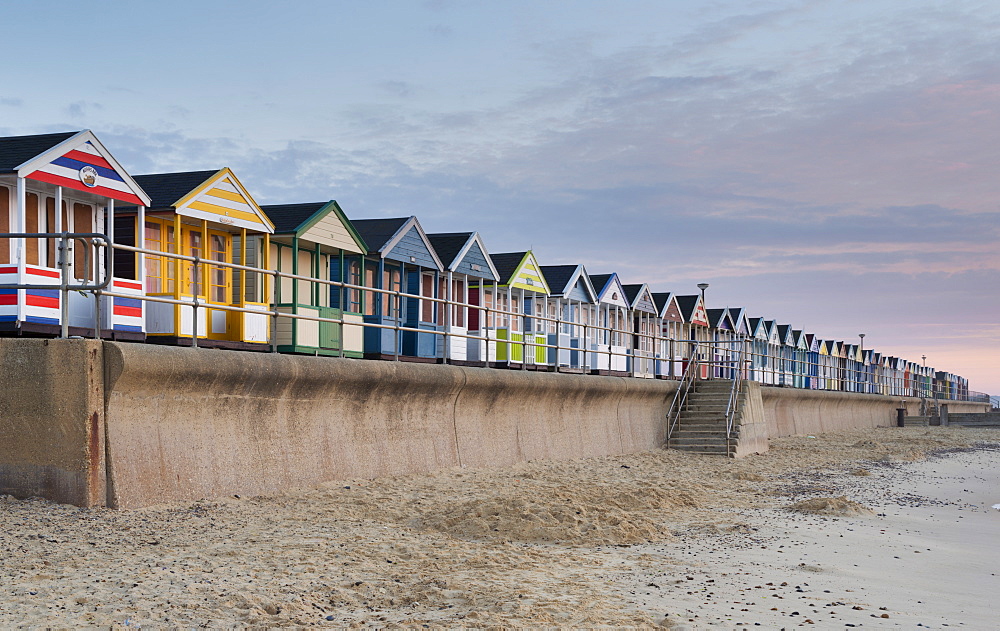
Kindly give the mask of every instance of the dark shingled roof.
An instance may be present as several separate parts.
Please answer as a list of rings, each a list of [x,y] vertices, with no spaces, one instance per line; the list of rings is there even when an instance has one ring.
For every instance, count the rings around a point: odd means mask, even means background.
[[[159,174],[151,174],[134,176],[134,180],[151,197],[150,209],[154,210],[172,208],[174,203],[196,188],[218,172],[218,170],[201,171]]]
[[[507,284],[513,275],[517,270],[520,263],[524,258],[527,253],[526,251],[508,253],[492,254],[491,259],[498,273],[499,281],[503,284]]]
[[[431,244],[445,268],[450,269],[456,257],[465,245],[473,236],[475,232],[465,232],[461,233],[436,233],[427,235]]]
[[[601,274],[595,275],[591,274],[589,277],[598,295],[602,293],[611,278],[615,274]]]
[[[662,313],[665,308],[667,303],[671,297],[672,293],[668,292],[658,292],[651,294],[653,298],[655,304],[657,308],[658,313]]]
[[[623,290],[627,298],[630,305],[634,303],[640,292],[643,286],[642,284],[630,284],[628,285],[623,285]]]
[[[275,233],[294,233],[319,210],[331,202],[321,202],[275,205],[261,206],[262,209],[275,226]]]
[[[748,324],[748,329],[750,334],[754,335],[762,319],[760,318],[747,318]]]
[[[691,321],[700,296],[698,295],[687,295],[685,296],[677,296],[676,299],[681,312],[685,320],[689,322]]]
[[[778,330],[779,340],[783,343],[785,343],[788,333],[790,329],[791,325],[778,325]]]
[[[411,217],[398,218],[351,220],[354,227],[370,249],[369,253],[375,253],[387,243]]]
[[[719,328],[721,322],[726,311],[726,309],[707,309],[706,312],[711,328]]]
[[[577,265],[555,265],[553,266],[540,266],[540,269],[551,291],[555,294],[563,295],[573,288],[566,287],[576,271],[581,266]]]
[[[0,138],[0,172],[13,172],[17,166],[33,158],[64,141],[79,133],[78,131],[46,134],[8,137]]]

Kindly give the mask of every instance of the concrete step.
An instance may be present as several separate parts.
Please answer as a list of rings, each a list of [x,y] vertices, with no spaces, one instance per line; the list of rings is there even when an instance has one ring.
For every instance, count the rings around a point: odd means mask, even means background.
[[[682,422],[677,425],[675,431],[708,432],[725,432],[726,428],[726,423],[688,423]]]
[[[670,445],[673,446],[683,445],[688,446],[707,446],[711,447],[718,446],[723,446],[727,443],[725,437],[703,438],[697,438],[682,436],[677,436],[676,434],[670,438]]]
[[[671,445],[670,448],[687,452],[727,456],[732,454],[735,450],[725,445],[711,446],[685,445]]]
[[[681,423],[690,422],[725,422],[725,415],[724,411],[686,411],[682,411],[679,418]]]

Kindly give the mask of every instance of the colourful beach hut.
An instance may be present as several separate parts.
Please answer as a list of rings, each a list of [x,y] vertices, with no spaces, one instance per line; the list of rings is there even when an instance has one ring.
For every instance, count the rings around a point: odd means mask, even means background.
[[[549,316],[557,318],[558,332],[548,335],[548,345],[549,363],[560,367],[568,372],[586,372],[589,368],[587,362],[588,352],[592,331],[592,317],[597,298],[596,292],[583,265],[570,265],[540,266],[541,271],[551,291],[549,298]]]
[[[266,276],[212,264],[217,262],[269,269],[267,260],[250,262],[247,257],[249,241],[258,240],[257,251],[267,247],[274,226],[229,167],[217,170],[141,175],[134,178],[151,197],[149,208],[127,207],[116,210],[116,241],[156,251],[200,258],[207,262],[197,264],[165,256],[125,254],[115,266],[123,269],[131,262],[140,269],[147,295],[187,302],[198,301],[198,306],[163,302],[149,302],[145,307],[147,340],[182,345],[192,344],[196,335],[199,345],[250,350],[265,350],[269,341],[269,307],[271,282]],[[229,310],[224,307],[234,307],[248,311]]]
[[[445,312],[444,331],[446,335],[440,336],[438,354],[449,362],[461,365],[486,365],[486,338],[479,326],[481,315],[479,309],[469,309],[471,287],[499,281],[498,273],[481,237],[478,232],[428,234],[428,238],[445,268],[445,296],[450,306]]]
[[[591,371],[596,374],[624,376],[628,374],[628,355],[631,345],[631,327],[629,323],[629,304],[620,280],[616,273],[606,274],[590,275],[590,279],[598,295],[596,319],[599,329],[595,331],[595,336],[591,345]]]
[[[149,196],[123,168],[90,130],[0,138],[0,229],[4,232],[64,232],[105,234],[114,242],[115,222],[106,220],[115,213],[115,203],[144,206],[150,204]],[[63,306],[66,307],[71,335],[92,335],[96,331],[111,338],[140,340],[144,338],[144,303],[137,298],[143,294],[142,279],[129,278],[129,269],[113,269],[107,289],[120,296],[106,297],[98,306],[93,293],[69,292],[66,306],[57,287],[63,278],[57,255],[57,239],[34,238],[30,239],[0,239],[0,284],[50,285],[54,288],[0,289],[0,331],[7,334],[54,335],[61,333]],[[89,242],[68,241],[66,281],[73,285],[96,285],[107,278],[108,251]],[[121,260],[117,254],[111,257],[113,264]]]
[[[546,322],[532,316],[542,316],[547,312],[546,301],[550,289],[533,253],[526,251],[490,255],[500,280],[490,288],[484,283],[470,297],[473,303],[488,308],[491,322],[487,322],[487,339],[497,340],[488,351],[491,363],[503,367],[543,368],[548,367],[547,336],[548,328]]]
[[[364,256],[348,257],[342,262],[334,261],[334,274],[351,279],[350,284],[369,288],[352,292],[344,310],[362,313],[366,326],[364,332],[364,356],[368,358],[434,362],[438,355],[438,333],[443,333],[445,307],[436,300],[445,294],[443,265],[415,216],[396,218],[350,220],[368,250]],[[339,268],[340,264],[346,266],[346,274]]]
[[[659,327],[658,311],[651,293],[647,285],[643,284],[628,284],[622,286],[629,308],[631,319],[632,342],[627,369],[633,377],[648,378],[655,378],[655,362],[658,332]]]
[[[347,282],[338,275],[332,278],[333,261],[338,261],[337,270],[343,269],[341,262],[348,256],[358,256],[368,251],[367,246],[335,200],[320,202],[263,206],[262,210],[274,224],[274,233],[270,240],[269,261],[273,262],[272,269],[284,273],[327,281]],[[363,338],[362,315],[332,306],[332,294],[343,295],[346,290],[322,283],[283,278],[273,286],[272,308],[281,313],[338,320],[343,320],[344,324],[297,318],[277,318],[272,336],[280,352],[334,356],[361,357],[363,353]],[[258,239],[249,239],[248,244],[248,261],[256,261],[260,257],[258,248],[263,242]]]
[[[684,322],[682,333],[687,341],[687,348],[684,354],[686,358],[691,358],[696,352],[700,360],[704,361],[711,360],[708,349],[708,344],[711,340],[710,325],[704,303],[700,295],[685,295],[676,297]],[[707,378],[709,373],[708,365],[703,363],[700,378]]]
[[[684,357],[682,348],[683,330],[684,320],[674,294],[667,292],[656,292],[652,294],[656,305],[660,322],[660,346],[657,353],[656,376],[662,379],[677,379],[682,375]]]

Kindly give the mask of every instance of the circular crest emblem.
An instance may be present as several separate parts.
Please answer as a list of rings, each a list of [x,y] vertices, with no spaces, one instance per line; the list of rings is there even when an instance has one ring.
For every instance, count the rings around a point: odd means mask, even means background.
[[[89,165],[81,168],[79,172],[79,176],[81,181],[85,186],[94,187],[97,185],[98,174],[95,168]]]

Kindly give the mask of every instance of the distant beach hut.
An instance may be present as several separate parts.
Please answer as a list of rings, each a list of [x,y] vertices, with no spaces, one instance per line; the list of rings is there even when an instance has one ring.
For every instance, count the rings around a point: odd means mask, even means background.
[[[139,245],[151,250],[200,258],[208,262],[199,264],[155,255],[141,257],[140,269],[144,270],[146,295],[183,300],[199,299],[200,307],[150,301],[145,307],[147,339],[161,343],[190,345],[197,329],[198,345],[249,350],[264,350],[268,347],[270,327],[268,314],[271,283],[266,275],[211,264],[216,261],[270,270],[269,259],[249,261],[249,251],[267,251],[274,225],[229,167],[216,170],[141,175],[134,178],[152,198],[148,208],[123,208],[116,212],[117,233],[121,242],[132,246],[139,235]],[[220,307],[237,307],[249,311],[231,311]]]
[[[350,312],[362,312],[364,322],[375,326],[366,326],[364,333],[364,354],[366,358],[385,359],[402,358],[409,361],[433,361],[437,358],[438,332],[443,331],[444,307],[434,300],[444,295],[443,266],[416,216],[395,218],[350,220],[369,249],[365,256],[350,257],[344,263],[347,267],[346,277],[352,279],[351,284],[384,291],[361,291],[352,293],[351,300],[358,301],[348,305]]]
[[[717,378],[731,378],[730,366],[733,349],[733,342],[735,338],[734,326],[727,308],[719,309],[706,309],[706,315],[709,322],[709,327],[711,338],[715,343],[713,347],[713,376]]]
[[[792,334],[794,345],[792,369],[793,379],[793,386],[797,388],[809,388],[808,356],[809,346],[805,333],[801,330],[793,330]]]
[[[556,348],[548,348],[549,363],[574,371],[584,372],[590,369],[587,363],[589,346],[592,333],[594,306],[597,302],[597,294],[583,265],[569,265],[541,266],[540,268],[551,292],[549,299],[549,316],[558,320],[557,332],[548,334],[548,344]]]
[[[808,347],[807,360],[808,388],[813,389],[821,389],[826,385],[821,383],[820,374],[820,346],[822,342],[819,337],[812,333],[805,333],[806,342]]]
[[[367,246],[336,201],[274,205],[261,207],[276,227],[270,242],[269,260],[273,262],[272,270],[321,280],[347,282],[340,274],[346,257],[357,257],[368,251]],[[277,329],[272,334],[280,352],[326,355],[340,355],[357,358],[363,356],[362,313],[342,310],[339,305],[352,303],[347,298],[348,290],[320,283],[283,278],[275,285],[272,297],[273,308],[281,313],[343,320],[345,324],[281,317],[275,323]],[[248,242],[248,261],[258,260],[260,240],[253,239]],[[338,274],[332,277],[335,261]],[[336,293],[338,301],[331,300]]]
[[[532,251],[491,254],[500,282],[494,286],[495,294],[485,296],[489,301],[483,305],[497,311],[489,335],[497,340],[491,353],[497,365],[510,367],[543,368],[548,367],[547,336],[547,322],[532,316],[542,316],[547,312],[546,303],[550,290]]]
[[[779,372],[779,385],[790,386],[794,385],[794,358],[795,342],[793,332],[791,325],[783,324],[776,325],[779,342],[778,350],[780,367]]]
[[[631,337],[629,321],[629,303],[617,273],[606,274],[590,275],[590,279],[597,293],[597,322],[601,329],[595,331],[595,337],[591,347],[591,371],[598,374],[627,376],[627,356],[631,346]]]
[[[705,361],[712,359],[708,350],[708,343],[712,338],[711,332],[705,305],[700,295],[685,295],[676,297],[685,325],[685,334],[690,343],[685,356],[689,359],[696,352],[700,361]],[[707,378],[709,374],[709,366],[703,362],[700,372],[700,378]]]
[[[0,138],[0,232],[69,232],[106,234],[114,242],[116,222],[106,220],[115,213],[115,203],[145,207],[151,201],[140,185],[129,175],[90,130],[83,131]],[[62,330],[62,294],[57,288],[63,278],[58,259],[57,239],[32,238],[28,239],[0,239],[0,284],[50,285],[54,288],[0,289],[0,333],[57,335]],[[144,339],[143,280],[136,272],[136,254],[116,251],[113,257],[114,271],[108,289],[131,297],[106,297],[99,308],[92,293],[69,292],[67,306],[70,335],[90,335],[96,330],[116,339]],[[96,284],[107,275],[108,251],[80,241],[68,241],[67,279],[70,284]]]
[[[456,233],[436,233],[427,235],[445,269],[445,297],[451,306],[445,313],[444,331],[449,335],[438,337],[438,355],[446,358],[451,363],[462,365],[485,365],[488,361],[486,354],[486,337],[481,326],[484,314],[477,309],[464,306],[470,304],[472,287],[480,287],[488,283],[495,283],[500,279],[479,232],[460,232]]]
[[[632,341],[627,369],[633,377],[648,378],[655,378],[655,359],[659,322],[657,308],[647,284],[625,284],[622,287],[629,305],[631,320]]]
[[[686,348],[686,343],[682,341],[684,320],[674,294],[667,292],[654,292],[652,296],[656,305],[660,322],[660,346],[657,352],[656,371],[656,377],[663,379],[677,379],[682,375],[684,357],[682,349]]]

